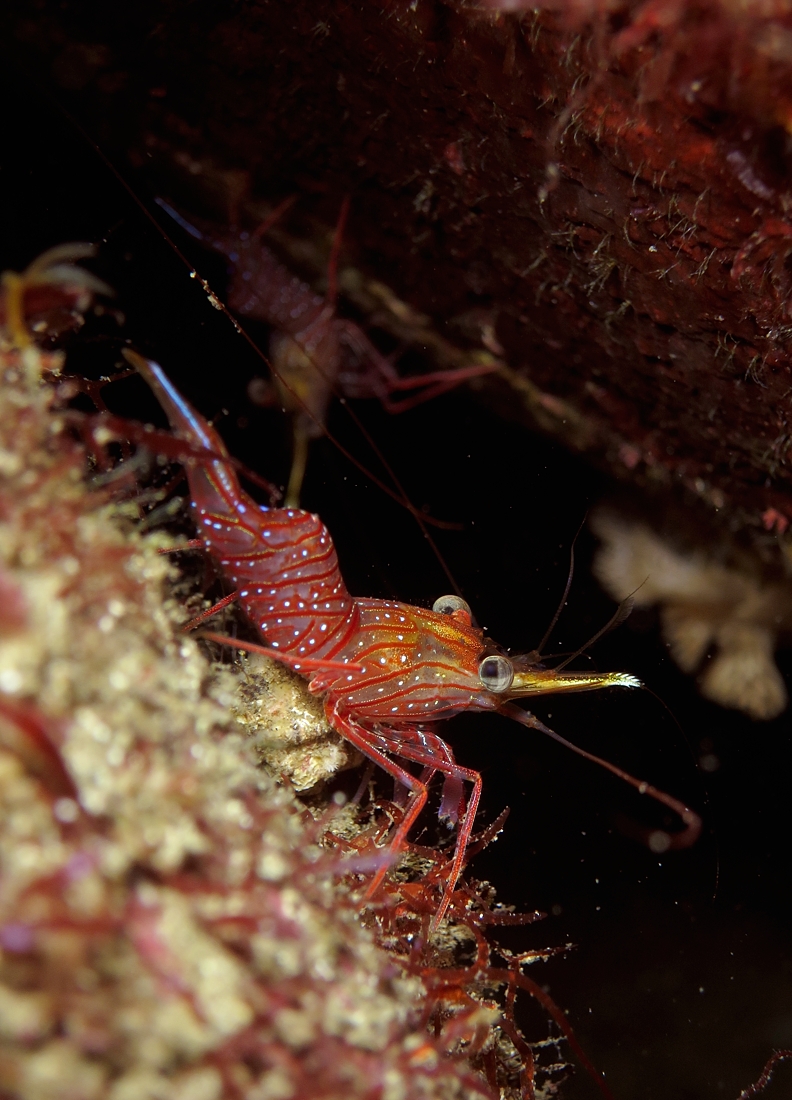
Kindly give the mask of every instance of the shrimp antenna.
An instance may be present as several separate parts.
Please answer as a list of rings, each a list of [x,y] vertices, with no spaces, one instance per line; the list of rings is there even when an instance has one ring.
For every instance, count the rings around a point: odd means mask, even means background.
[[[620,603],[610,620],[581,647],[570,655],[559,665],[555,667],[554,671],[560,671],[605,635],[622,624],[630,615],[634,606],[634,594],[631,594]]]
[[[580,648],[565,659],[562,664],[556,666],[555,672],[562,669],[607,633],[621,625],[629,616],[633,610],[636,594],[648,580],[648,575],[618,606],[616,611],[606,625],[602,628]]]
[[[585,759],[602,767],[632,786],[641,794],[647,794],[656,801],[669,808],[679,816],[685,827],[681,832],[673,835],[660,830],[650,832],[648,839],[650,847],[658,852],[689,847],[695,843],[701,833],[702,819],[698,814],[679,800],[644,781],[638,779],[612,763],[574,744],[545,725],[531,713],[512,703],[506,702],[498,708],[499,712],[527,727],[543,733]]]
[[[542,653],[559,619],[567,600],[573,578],[574,572],[575,557],[574,553],[576,543],[586,521],[587,513],[583,518],[573,539],[570,549],[570,560],[568,576],[562,597],[547,629],[541,641],[534,651],[538,654]]]

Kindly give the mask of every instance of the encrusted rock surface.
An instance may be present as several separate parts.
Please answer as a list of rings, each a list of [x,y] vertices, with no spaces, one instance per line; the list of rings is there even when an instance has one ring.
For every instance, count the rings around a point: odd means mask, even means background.
[[[238,721],[247,732],[258,756],[272,774],[286,776],[296,791],[306,791],[340,771],[361,762],[361,755],[327,726],[321,701],[307,693],[304,680],[264,657],[252,656],[242,661],[243,677],[231,707]]]
[[[85,456],[52,406],[54,389],[37,381],[41,368],[59,368],[59,359],[7,346],[0,352],[0,583],[0,1068],[0,1093],[29,1100],[188,1100],[380,1097],[384,1100],[492,1095],[481,1077],[424,1030],[425,989],[373,942],[338,874],[338,855],[321,849],[319,833],[288,791],[255,765],[246,737],[229,712],[237,687],[230,674],[216,678],[194,640],[177,633],[183,609],[163,601],[163,583],[171,565],[156,551],[164,536],[139,536],[126,508],[84,487]]]

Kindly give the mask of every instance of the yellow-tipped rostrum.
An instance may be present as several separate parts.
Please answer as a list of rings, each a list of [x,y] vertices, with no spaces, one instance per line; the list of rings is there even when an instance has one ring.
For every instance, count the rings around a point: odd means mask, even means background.
[[[610,687],[636,688],[642,686],[641,681],[631,674],[619,672],[560,672],[550,669],[533,668],[523,671],[515,671],[513,680],[507,693],[509,697],[515,698],[550,693],[575,692],[594,690]]]

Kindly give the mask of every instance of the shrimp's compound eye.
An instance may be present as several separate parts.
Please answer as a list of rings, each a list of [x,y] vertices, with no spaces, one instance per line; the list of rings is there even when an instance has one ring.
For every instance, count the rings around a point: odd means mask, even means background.
[[[480,663],[478,671],[480,680],[484,688],[494,693],[506,693],[511,686],[514,676],[514,669],[511,661],[502,655],[491,655],[484,658]]]
[[[433,605],[432,610],[436,613],[447,615],[451,615],[455,612],[461,610],[465,612],[469,616],[471,616],[471,611],[469,605],[461,597],[454,595],[446,595],[437,599]]]

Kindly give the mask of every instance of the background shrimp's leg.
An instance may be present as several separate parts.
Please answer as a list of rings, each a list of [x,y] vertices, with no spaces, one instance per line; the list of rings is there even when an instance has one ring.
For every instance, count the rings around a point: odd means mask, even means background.
[[[288,483],[284,499],[284,507],[298,508],[300,504],[300,497],[306,469],[308,458],[311,435],[303,421],[303,417],[298,414],[292,416],[292,459]]]

